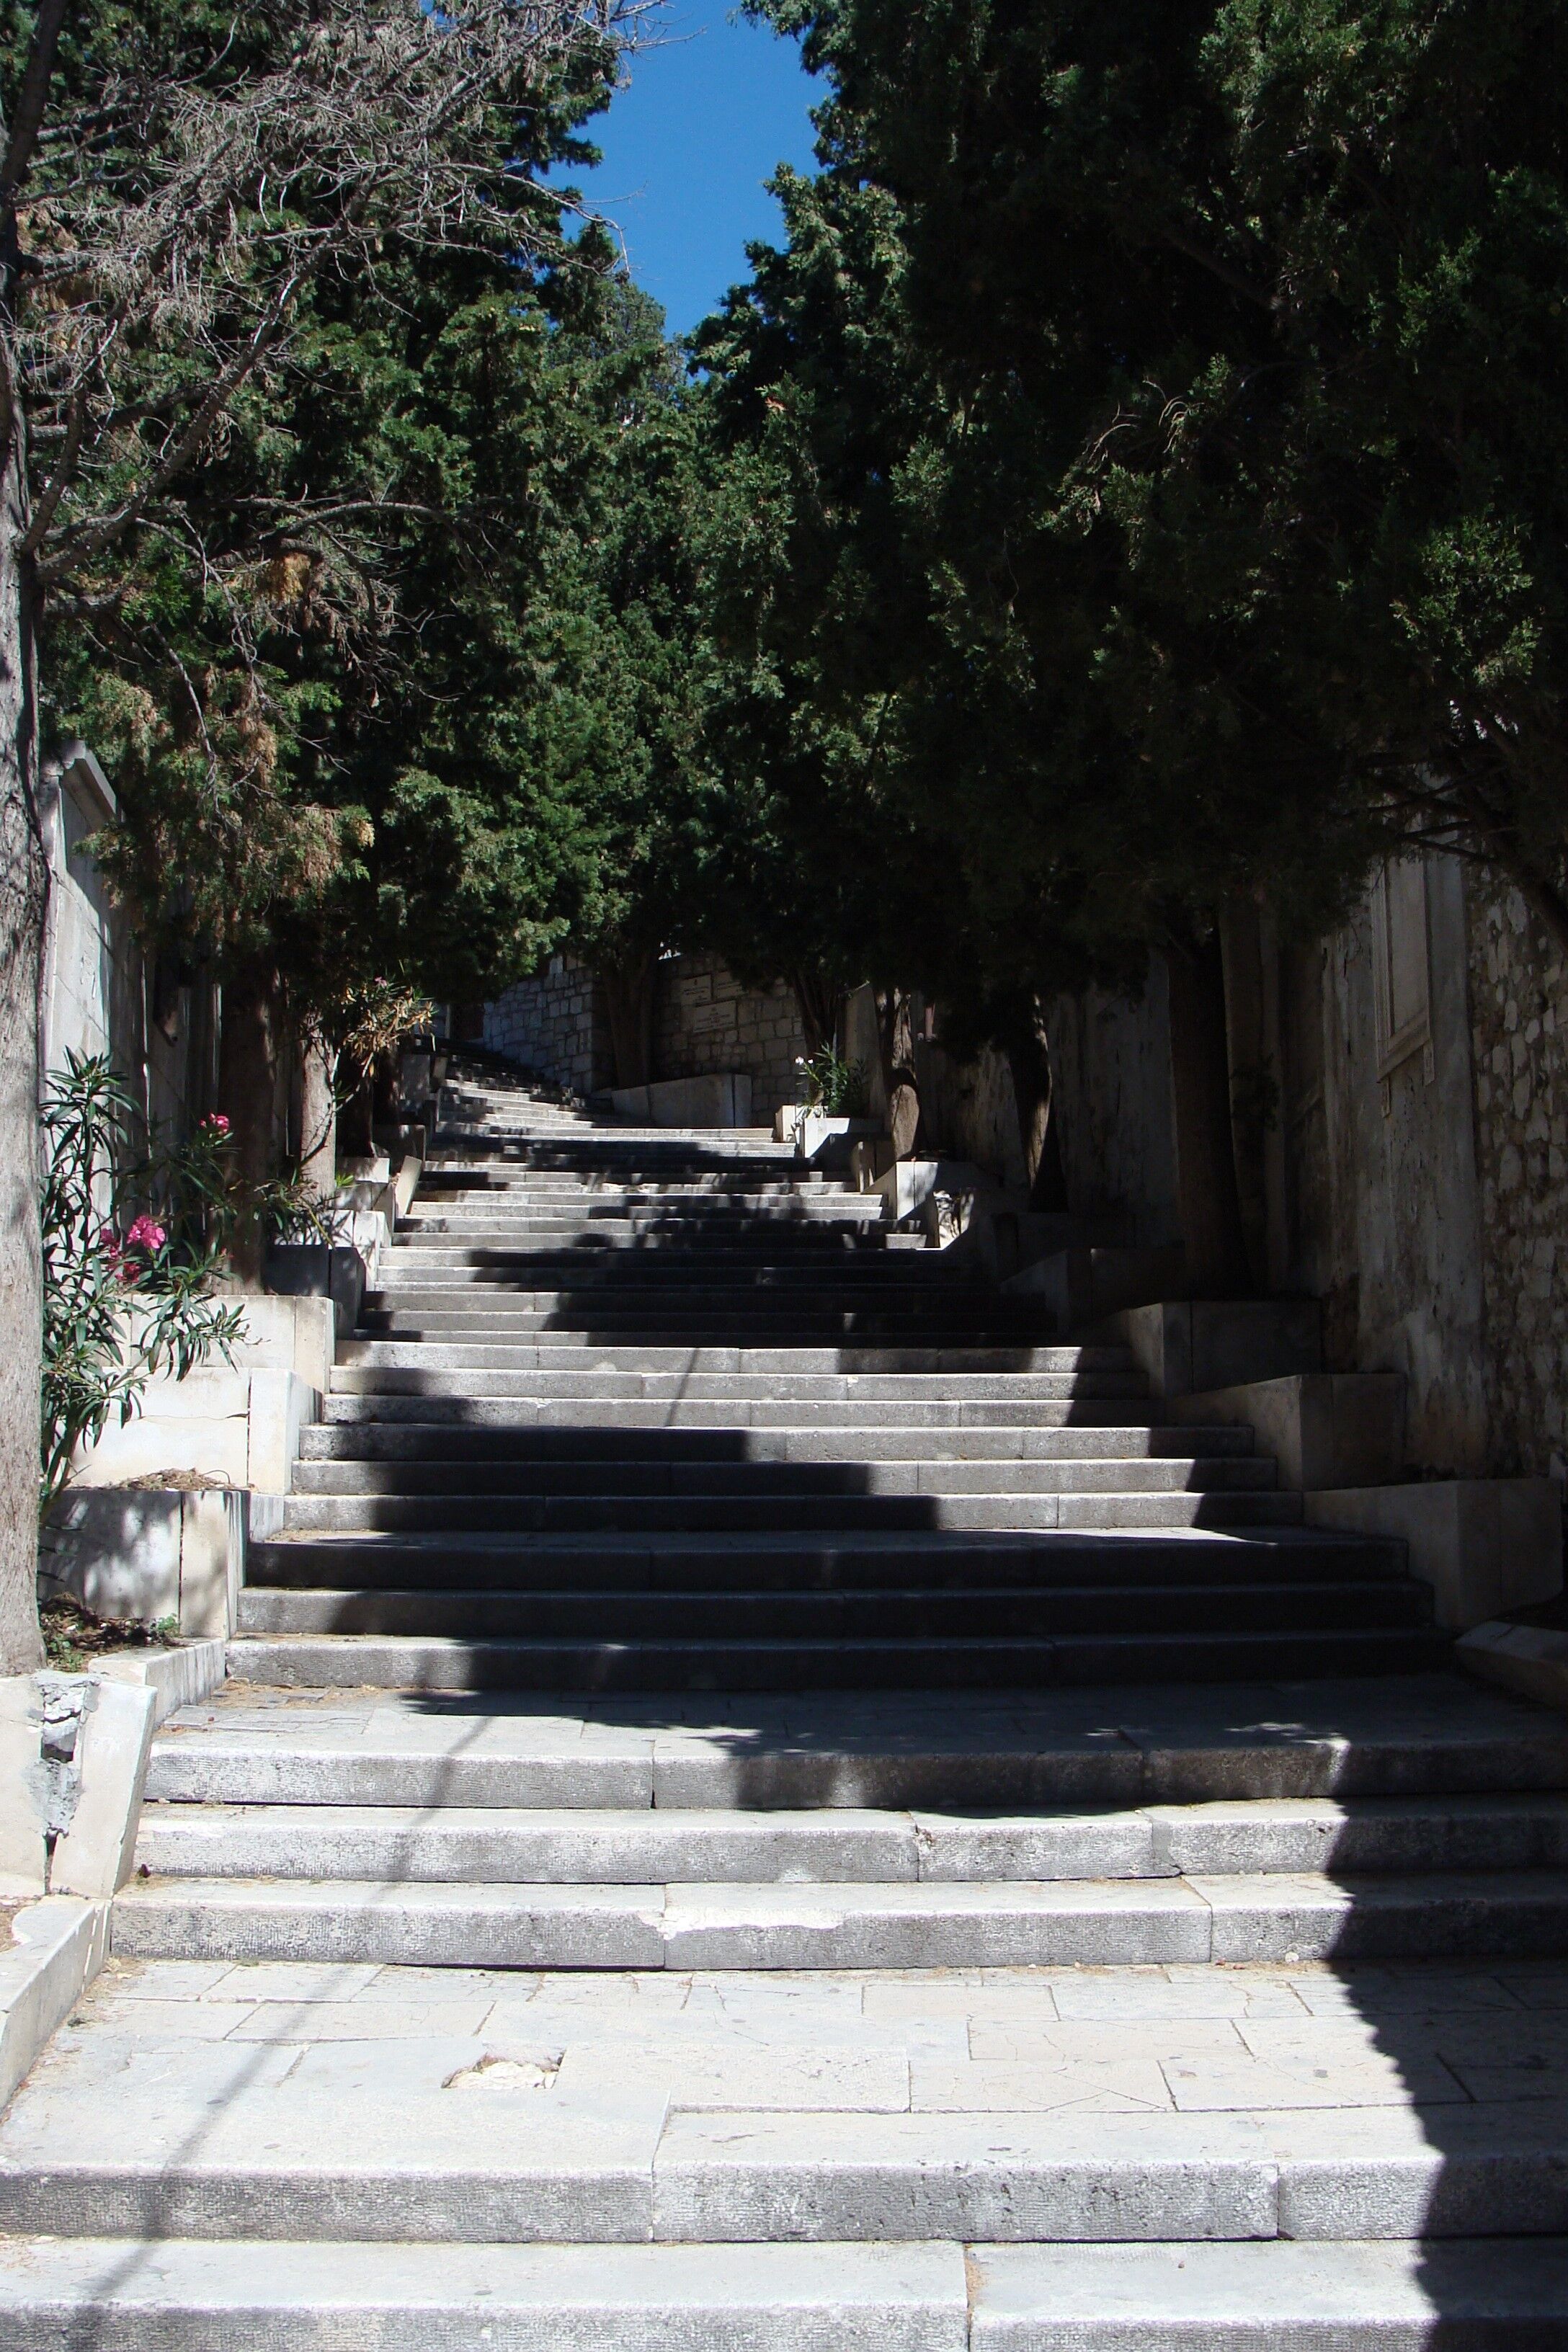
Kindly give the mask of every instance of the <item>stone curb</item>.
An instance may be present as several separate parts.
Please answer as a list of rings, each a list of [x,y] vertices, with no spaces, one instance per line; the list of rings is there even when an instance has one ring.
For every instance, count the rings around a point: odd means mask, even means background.
[[[200,1702],[223,1683],[226,1670],[226,1643],[222,1637],[195,1640],[171,1650],[119,1653],[93,1661],[94,1675],[148,1687],[153,1694],[153,1728],[179,1708]]]
[[[48,2040],[101,1967],[108,1945],[109,1903],[63,1895],[47,1896],[18,1912],[13,1923],[14,1947],[0,1952],[0,2106],[8,2100]]]
[[[1496,1620],[1482,1623],[1462,1636],[1453,1648],[1455,1662],[1478,1677],[1549,1706],[1568,1712],[1568,1631]]]

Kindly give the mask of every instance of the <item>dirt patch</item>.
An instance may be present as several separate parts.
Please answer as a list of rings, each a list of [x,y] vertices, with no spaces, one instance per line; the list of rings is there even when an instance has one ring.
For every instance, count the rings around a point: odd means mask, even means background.
[[[94,1657],[121,1650],[169,1647],[177,1629],[173,1618],[153,1626],[134,1621],[106,1620],[96,1617],[73,1599],[58,1595],[41,1602],[39,1614],[48,1667],[65,1673],[82,1672]]]
[[[189,1492],[230,1491],[230,1482],[223,1477],[190,1469],[173,1469],[140,1475],[119,1482],[115,1491],[168,1491]]]

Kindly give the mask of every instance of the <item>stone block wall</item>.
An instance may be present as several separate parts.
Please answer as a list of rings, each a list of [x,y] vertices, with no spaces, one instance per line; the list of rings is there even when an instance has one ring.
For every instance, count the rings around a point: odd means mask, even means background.
[[[1468,913],[1477,1154],[1482,1192],[1481,1250],[1486,1325],[1485,1375],[1493,1470],[1543,1474],[1568,1448],[1568,963],[1514,888],[1473,883]]]
[[[594,974],[570,955],[557,954],[538,976],[514,984],[484,1008],[484,1045],[549,1079],[584,1095],[613,1083],[614,1072],[608,1024]]]
[[[752,1077],[753,1121],[769,1125],[777,1108],[801,1097],[795,1058],[807,1051],[794,991],[781,982],[763,992],[744,990],[717,956],[695,954],[668,959],[658,968],[654,1049],[655,1075],[662,1080],[739,1071]]]

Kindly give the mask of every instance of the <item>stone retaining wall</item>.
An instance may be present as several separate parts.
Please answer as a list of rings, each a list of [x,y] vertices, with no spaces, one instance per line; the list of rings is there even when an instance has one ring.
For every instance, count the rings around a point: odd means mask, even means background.
[[[796,1058],[807,1050],[794,991],[783,982],[763,992],[744,990],[717,956],[689,955],[668,960],[659,966],[655,1024],[655,1075],[661,1080],[730,1072],[744,1073],[752,1080],[752,1121],[768,1125],[777,1107],[801,1098]]]
[[[1471,888],[1469,913],[1470,1002],[1473,1030],[1477,1152],[1482,1192],[1481,1235],[1486,1328],[1485,1370],[1493,1469],[1545,1473],[1554,1452],[1568,1452],[1568,971],[1563,958],[1514,888],[1479,886]]]
[[[584,1095],[613,1082],[614,1073],[608,1024],[595,975],[570,955],[554,955],[542,974],[513,985],[484,1008],[484,1045],[549,1079]]]

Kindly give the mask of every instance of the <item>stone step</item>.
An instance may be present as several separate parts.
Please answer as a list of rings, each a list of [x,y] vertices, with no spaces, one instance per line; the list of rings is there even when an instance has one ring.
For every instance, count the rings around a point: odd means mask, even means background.
[[[963,2250],[955,2245],[715,2246],[389,2242],[173,2238],[18,2238],[0,2247],[0,2326],[10,2352],[58,2352],[62,2346],[89,2343],[133,2352],[301,2352],[305,2345],[390,2352],[968,2352],[968,2298]]]
[[[1143,1808],[1129,1812],[962,1816],[842,1808],[750,1813],[729,1810],[529,1810],[447,1806],[434,1811],[390,1806],[148,1804],[142,1816],[136,1862],[153,1875],[584,1885],[924,1883],[952,1884],[1170,1878],[1190,1876],[1568,1870],[1568,1796],[1505,1794],[1492,1797],[1274,1801]]]
[[[557,1427],[529,1423],[482,1428],[408,1421],[391,1425],[362,1421],[309,1424],[300,1433],[300,1465],[369,1464],[580,1467],[586,1475],[598,1475],[591,1465],[635,1465],[689,1470],[701,1465],[736,1469],[771,1465],[817,1466],[855,1475],[857,1468],[946,1465],[1005,1469],[1047,1464],[1250,1458],[1255,1437],[1241,1424],[1192,1429],[1121,1424],[1101,1426],[960,1428],[787,1428],[740,1431],[669,1427]]]
[[[710,1693],[698,1700],[497,1700],[477,1715],[470,1701],[425,1689],[339,1692],[324,1706],[315,1689],[264,1693],[251,1704],[240,1685],[170,1720],[153,1741],[147,1788],[151,1800],[181,1802],[759,1811],[825,1808],[1047,1814],[1241,1801],[1474,1796],[1568,1790],[1568,1719],[1447,1674],[1375,1680],[942,1694],[856,1692],[776,1699]]]
[[[1037,1318],[1010,1322],[1005,1315],[931,1313],[924,1305],[907,1313],[859,1307],[804,1313],[783,1303],[759,1311],[746,1302],[729,1309],[686,1312],[655,1304],[636,1310],[584,1305],[550,1312],[491,1310],[481,1313],[369,1309],[362,1311],[354,1338],[410,1342],[509,1342],[546,1338],[595,1346],[616,1340],[691,1349],[751,1347],[837,1348],[847,1341],[859,1346],[1005,1349],[1036,1343],[1043,1328]]]
[[[1231,1490],[1218,1472],[1211,1482],[1195,1474],[1183,1486],[1132,1480],[1091,1492],[1091,1482],[1062,1479],[1038,1492],[944,1495],[940,1492],[846,1494],[615,1493],[545,1494],[292,1493],[285,1503],[285,1527],[289,1533],[563,1533],[613,1530],[652,1533],[668,1530],[755,1531],[1054,1531],[1060,1528],[1222,1528],[1298,1525],[1303,1517],[1300,1496],[1286,1492]]]
[[[607,1370],[694,1375],[948,1375],[966,1381],[988,1375],[1043,1376],[1069,1381],[1115,1383],[1103,1393],[1142,1393],[1147,1382],[1124,1351],[1082,1349],[1022,1341],[994,1346],[899,1344],[884,1347],[742,1345],[704,1347],[597,1340],[591,1335],[563,1334],[547,1339],[452,1344],[347,1339],[338,1342],[338,1366],[467,1370],[574,1370],[589,1352]]]
[[[944,1462],[916,1459],[797,1462],[622,1459],[607,1454],[576,1462],[452,1461],[303,1459],[295,1466],[294,1496],[769,1496],[793,1500],[804,1496],[1016,1496],[1092,1491],[1169,1493],[1220,1487],[1267,1489],[1275,1486],[1277,1465],[1266,1455],[1233,1454],[1207,1457],[1148,1453],[1143,1455]]]
[[[1568,2344],[1568,2238],[1394,2242],[962,2245],[955,2242],[447,2246],[376,2242],[134,2237],[16,2239],[0,2252],[0,2317],[13,2352],[54,2352],[75,2336],[132,2352],[279,2352],[310,2342],[373,2342],[384,2352],[1169,2352],[1177,2345],[1226,2352],[1404,2352],[1444,2343],[1504,2352],[1562,2352]]]
[[[987,1398],[978,1402],[966,1395],[867,1397],[858,1380],[845,1396],[779,1394],[770,1382],[764,1395],[704,1397],[664,1390],[649,1396],[641,1383],[631,1392],[595,1393],[594,1384],[539,1393],[540,1384],[501,1375],[474,1376],[495,1385],[478,1394],[458,1386],[357,1387],[329,1392],[322,1401],[323,1424],[335,1427],[431,1428],[517,1432],[564,1430],[703,1432],[742,1439],[754,1431],[802,1431],[814,1435],[903,1431],[1002,1433],[1010,1438],[1074,1429],[1121,1429],[1140,1406],[1153,1427],[1163,1407],[1142,1399],[1074,1397],[1068,1400]],[[388,1375],[405,1383],[409,1375]]]
[[[929,1592],[984,1587],[1030,1591],[1076,1587],[1110,1597],[1134,1587],[1234,1589],[1406,1582],[1402,1547],[1384,1539],[1271,1529],[1234,1534],[1205,1531],[1119,1532],[1112,1538],[1086,1532],[1040,1535],[843,1532],[815,1540],[790,1534],[753,1532],[742,1543],[725,1532],[597,1533],[591,1536],[282,1536],[252,1542],[247,1554],[247,1584],[425,1591],[459,1583],[468,1591],[882,1591],[903,1584]]]
[[[624,1349],[595,1351],[521,1348],[490,1352],[510,1360],[505,1368],[425,1360],[449,1351],[408,1349],[409,1362],[340,1361],[331,1373],[331,1393],[341,1395],[454,1396],[464,1399],[512,1396],[523,1399],[588,1398],[605,1402],[639,1397],[719,1403],[885,1402],[1006,1403],[1016,1409],[1041,1403],[1121,1401],[1146,1395],[1142,1374],[1109,1372],[1073,1373],[849,1370],[812,1373],[784,1369],[722,1371],[676,1369],[683,1351]],[[631,1360],[640,1355],[659,1357],[665,1368],[639,1368]],[[535,1354],[547,1360],[535,1365],[521,1360]]]
[[[1568,1936],[1568,1871],[1541,1870],[1373,1875],[1237,1873],[1152,1879],[805,1885],[582,1885],[139,1877],[113,1901],[111,1948],[121,1956],[170,1959],[279,1960],[485,1969],[920,1969],[994,1967],[1147,1966],[1401,1958],[1527,1959],[1559,1955]]]
[[[1171,2352],[1177,2345],[1212,2352],[1413,2352],[1446,2345],[1495,2347],[1495,2352],[1563,2352],[1568,2346],[1568,2238],[1296,2243],[1283,2238],[1251,2243],[975,2246],[968,2251],[972,2352]]]
[[[1424,1629],[1430,1622],[1430,1593],[1415,1581],[1388,1579],[1316,1584],[1145,1587],[995,1591],[975,1586],[942,1591],[892,1585],[857,1591],[617,1591],[607,1590],[334,1589],[330,1586],[247,1584],[238,1598],[238,1634],[437,1635],[452,1639],[590,1644],[599,1654],[651,1647],[816,1644],[835,1639],[868,1647],[953,1640],[986,1642],[1115,1639],[1135,1625],[1144,1639],[1158,1634],[1198,1635],[1223,1619],[1226,1640],[1265,1633],[1357,1634],[1366,1630]],[[316,1571],[324,1580],[331,1563],[322,1560]]]
[[[1426,1626],[1393,1629],[1068,1634],[1050,1638],[758,1641],[529,1641],[426,1634],[238,1634],[229,1643],[228,1673],[249,1681],[295,1687],[450,1691],[647,1693],[1021,1690],[1108,1682],[1165,1682],[1176,1674],[1209,1683],[1428,1672],[1446,1663],[1451,1642]],[[345,1593],[339,1609],[347,1617],[360,1597]]]

